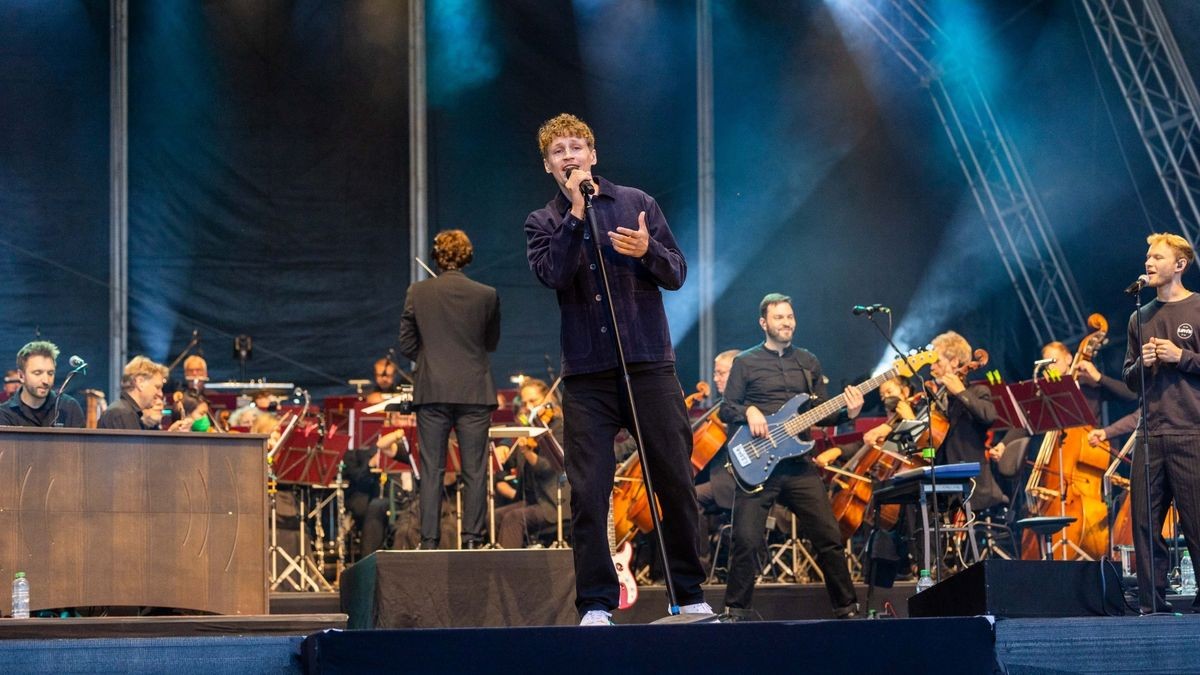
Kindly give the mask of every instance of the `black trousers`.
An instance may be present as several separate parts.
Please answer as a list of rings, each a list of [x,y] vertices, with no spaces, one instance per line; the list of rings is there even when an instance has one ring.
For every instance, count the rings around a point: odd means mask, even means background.
[[[352,491],[347,493],[346,500],[346,507],[361,530],[360,556],[364,557],[369,554],[384,547],[384,541],[388,525],[388,508],[389,504],[387,498],[375,497],[363,492]]]
[[[462,464],[461,469],[463,484],[463,542],[483,542],[486,536],[486,482],[488,431],[491,419],[491,405],[440,404],[423,404],[417,407],[417,418],[421,480],[419,484],[419,499],[421,518],[421,539],[424,546],[435,547],[440,538],[440,518],[448,441],[451,428],[456,431]]]
[[[796,514],[799,534],[812,542],[816,561],[824,577],[827,590],[835,611],[852,607],[857,601],[839,531],[824,485],[811,461],[801,458],[781,463],[759,492],[751,493],[737,491],[733,512],[733,538],[725,601],[727,608],[750,609],[756,577],[766,563],[761,557],[766,520],[776,500]]]
[[[570,484],[576,582],[576,606],[581,614],[591,610],[614,610],[619,604],[619,587],[608,544],[608,515],[615,471],[614,438],[623,427],[633,431],[633,419],[620,375],[616,370],[567,377],[565,381],[564,422],[566,469]],[[630,381],[637,407],[644,445],[644,452],[662,514],[662,530],[678,602],[683,605],[704,601],[700,585],[705,577],[697,552],[696,535],[699,518],[690,466],[691,432],[681,388],[672,364],[631,364]]]
[[[1142,446],[1138,440],[1131,475],[1131,488],[1133,527],[1140,607],[1144,613],[1151,610],[1152,592],[1158,593],[1158,608],[1164,608],[1170,559],[1167,544],[1161,533],[1170,503],[1174,500],[1179,516],[1180,525],[1193,561],[1200,558],[1200,435],[1190,436],[1151,436],[1149,440],[1150,476],[1149,502],[1150,528],[1146,519],[1147,507],[1144,459],[1140,454]],[[1150,573],[1150,546],[1154,547],[1155,564],[1152,577]],[[1200,608],[1200,603],[1193,601],[1193,608]]]
[[[526,534],[533,535],[554,522],[546,519],[542,509],[540,505],[528,505],[521,503],[514,503],[496,509],[497,542],[503,549],[513,549],[525,547],[526,541]]]

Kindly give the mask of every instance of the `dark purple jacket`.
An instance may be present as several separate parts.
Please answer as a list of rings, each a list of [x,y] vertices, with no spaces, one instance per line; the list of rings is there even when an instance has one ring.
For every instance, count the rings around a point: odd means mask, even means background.
[[[638,189],[616,185],[596,176],[600,189],[592,204],[593,216],[601,233],[613,231],[619,226],[637,229],[639,212],[645,211],[650,239],[647,254],[638,260],[616,253],[606,235],[601,237],[602,251],[609,274],[624,349],[628,363],[673,362],[675,357],[660,289],[676,290],[684,284],[687,264],[655,199]],[[561,313],[561,335],[563,375],[574,375],[614,369],[619,365],[610,331],[610,318],[602,296],[603,288],[588,225],[570,214],[570,203],[560,190],[545,207],[529,214],[524,226],[529,266],[543,284],[556,290]]]

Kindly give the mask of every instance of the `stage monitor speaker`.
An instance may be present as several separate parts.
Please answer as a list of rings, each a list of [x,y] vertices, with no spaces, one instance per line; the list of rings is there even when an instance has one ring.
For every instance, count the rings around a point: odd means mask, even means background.
[[[924,617],[989,615],[1011,618],[1034,618],[1088,616],[1117,616],[1125,613],[1125,603],[1119,575],[1111,563],[1104,561],[1060,561],[984,560],[908,599],[909,617]]]

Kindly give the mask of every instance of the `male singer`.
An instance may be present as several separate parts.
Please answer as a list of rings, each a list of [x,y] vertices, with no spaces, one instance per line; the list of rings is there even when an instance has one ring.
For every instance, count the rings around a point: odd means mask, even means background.
[[[21,389],[0,407],[0,425],[13,426],[42,427],[60,426],[82,428],[86,423],[81,407],[71,396],[64,394],[60,397],[54,390],[56,371],[56,360],[59,354],[58,346],[46,341],[34,341],[23,346],[16,356],[16,365],[21,385]]]
[[[563,356],[565,456],[570,484],[576,579],[576,604],[583,625],[608,625],[619,600],[619,587],[607,539],[607,519],[615,465],[613,442],[620,428],[635,428],[619,366],[608,304],[611,299],[616,315],[643,438],[645,457],[662,512],[662,531],[681,613],[712,614],[699,585],[705,576],[695,547],[698,515],[690,466],[691,431],[674,365],[674,354],[660,289],[675,290],[683,286],[687,264],[656,201],[642,190],[613,184],[590,173],[597,162],[594,134],[588,125],[574,115],[562,114],[544,123],[537,134],[544,167],[559,187],[551,201],[528,216],[524,224],[529,265],[541,283],[556,290],[561,313],[561,339]],[[606,298],[585,207],[584,189],[594,193],[591,211],[601,237],[601,251],[614,297]]]
[[[1181,235],[1160,233],[1147,236],[1149,247],[1145,261],[1146,285],[1156,290],[1156,298],[1142,307],[1142,342],[1138,340],[1138,320],[1136,312],[1129,318],[1128,345],[1123,372],[1125,384],[1144,395],[1147,416],[1142,434],[1149,438],[1149,495],[1144,455],[1135,455],[1131,479],[1134,539],[1141,612],[1173,611],[1165,599],[1169,563],[1168,550],[1161,533],[1169,503],[1174,499],[1192,560],[1200,559],[1200,297],[1183,287],[1182,276],[1195,258],[1193,249]],[[1154,546],[1155,565],[1151,575],[1149,546]],[[1200,609],[1200,603],[1193,601],[1193,610]],[[1147,389],[1141,390],[1143,373]],[[1138,454],[1147,445],[1138,443]],[[1148,528],[1147,505],[1150,515]]]

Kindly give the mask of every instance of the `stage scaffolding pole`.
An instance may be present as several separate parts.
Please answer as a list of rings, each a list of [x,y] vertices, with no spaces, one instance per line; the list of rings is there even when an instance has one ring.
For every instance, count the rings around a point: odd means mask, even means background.
[[[697,0],[697,135],[698,157],[698,260],[695,268],[699,273],[698,332],[699,340],[699,378],[704,381],[712,381],[713,359],[716,353],[714,309],[715,301],[714,275],[715,257],[715,195],[713,117],[713,52],[711,0]]]
[[[126,360],[128,333],[128,163],[128,62],[127,57],[128,35],[128,0],[110,0],[110,230],[109,337],[109,392],[119,392],[122,369]]]

